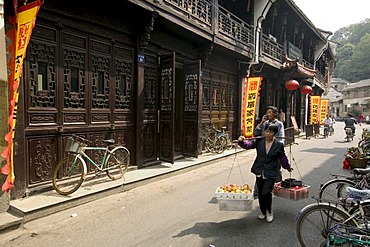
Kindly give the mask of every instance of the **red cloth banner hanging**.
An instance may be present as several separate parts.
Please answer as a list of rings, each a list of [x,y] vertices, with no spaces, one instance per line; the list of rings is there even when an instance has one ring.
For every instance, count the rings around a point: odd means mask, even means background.
[[[19,95],[19,84],[21,79],[24,57],[25,59],[27,47],[29,43],[39,9],[43,2],[40,0],[35,1],[17,8],[17,0],[14,1],[15,12],[15,16],[10,17],[10,23],[14,26],[7,34],[12,41],[12,45],[8,47],[11,58],[8,66],[11,72],[8,78],[10,90],[10,99],[8,123],[10,132],[5,135],[5,139],[8,143],[7,147],[1,154],[7,161],[6,165],[1,170],[2,173],[8,177],[2,187],[2,191],[9,191],[13,186],[15,178],[14,171],[14,164],[13,160],[14,152],[14,140],[16,121],[17,107]]]
[[[242,117],[242,132],[243,136],[247,137],[253,137],[255,119],[256,111],[256,107],[259,94],[260,86],[262,82],[262,77],[247,77],[245,80],[244,90],[243,94]]]
[[[320,108],[321,96],[310,96],[310,124],[315,124],[319,123],[320,113]]]

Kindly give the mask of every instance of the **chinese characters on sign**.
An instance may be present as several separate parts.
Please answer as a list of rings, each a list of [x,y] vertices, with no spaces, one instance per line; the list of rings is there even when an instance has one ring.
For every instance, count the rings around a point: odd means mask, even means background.
[[[260,87],[262,81],[262,77],[247,77],[245,81],[245,85],[243,97],[242,116],[242,134],[246,137],[253,137],[256,108]]]
[[[321,99],[320,115],[320,123],[325,119],[327,114],[328,114],[328,99]]]
[[[319,96],[309,96],[311,97],[310,112],[310,124],[315,124],[319,123],[320,119],[320,107],[321,97]]]
[[[13,186],[15,178],[14,173],[14,163],[13,159],[14,155],[14,142],[13,142],[15,131],[18,99],[19,97],[19,85],[22,72],[23,61],[25,57],[28,44],[30,40],[32,32],[39,9],[43,2],[42,0],[37,0],[16,9],[14,18],[11,18],[12,22],[14,28],[8,32],[9,38],[12,38],[12,43],[16,46],[10,46],[9,51],[13,60],[9,62],[8,68],[11,72],[8,79],[9,80],[10,96],[9,94],[10,102],[8,121],[9,125],[9,132],[5,135],[5,139],[8,143],[6,149],[2,151],[1,156],[7,160],[7,164],[1,168],[1,173],[7,176],[5,183],[2,186],[2,191],[9,191]],[[18,7],[16,3],[14,7]]]

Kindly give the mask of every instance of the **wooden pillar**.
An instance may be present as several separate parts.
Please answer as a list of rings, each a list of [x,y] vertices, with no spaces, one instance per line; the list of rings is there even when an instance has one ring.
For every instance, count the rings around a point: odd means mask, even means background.
[[[144,151],[144,147],[143,138],[144,140],[143,131],[143,121],[144,103],[145,99],[144,92],[144,69],[145,57],[143,52],[140,52],[137,57],[137,88],[135,98],[136,106],[135,137],[136,141],[135,153],[133,154],[136,162],[133,165],[140,167],[143,165]]]

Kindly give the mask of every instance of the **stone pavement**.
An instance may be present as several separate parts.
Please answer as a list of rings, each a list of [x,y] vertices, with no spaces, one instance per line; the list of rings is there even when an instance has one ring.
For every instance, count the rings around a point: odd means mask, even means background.
[[[206,153],[201,155],[197,158],[185,158],[177,160],[173,164],[167,163],[163,163],[156,165],[128,171],[125,175],[123,179],[113,180],[104,175],[99,178],[85,181],[79,189],[71,195],[65,196],[60,195],[53,190],[15,200],[11,200],[9,208],[6,212],[0,213],[0,233],[15,229],[19,227],[25,222],[39,218],[70,208],[102,198],[111,195],[126,191],[145,184],[194,169],[199,168],[199,165],[205,165],[220,161],[238,153],[244,151],[249,152],[254,150],[246,150],[239,148],[228,150],[221,154],[216,154]]]
[[[197,158],[185,158],[177,160],[173,164],[167,163],[161,163],[161,164],[128,171],[125,175],[123,179],[113,181],[104,175],[99,178],[85,181],[79,189],[74,193],[68,196],[62,196],[53,191],[49,191],[15,200],[9,200],[9,193],[0,194],[0,209],[6,209],[0,212],[0,234],[4,232],[18,228],[25,222],[39,218],[70,208],[102,198],[122,192],[171,176],[199,168],[200,165],[207,165],[229,158],[239,152],[254,152],[254,150],[246,150],[239,148],[228,150],[221,154],[214,154],[206,153],[201,155]],[[298,143],[303,139],[307,139],[303,131],[295,139]],[[355,131],[360,134],[363,128],[369,128],[369,125],[364,125]],[[321,135],[317,138],[323,138]]]

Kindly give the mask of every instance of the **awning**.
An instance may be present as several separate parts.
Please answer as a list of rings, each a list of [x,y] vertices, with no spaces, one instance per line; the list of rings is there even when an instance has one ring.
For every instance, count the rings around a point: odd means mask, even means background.
[[[294,72],[296,72],[295,78],[303,78],[301,79],[310,78],[314,78],[317,72],[318,71],[305,67],[304,65],[300,64],[298,59],[291,59],[286,56],[285,57],[285,61],[282,66],[281,69],[286,70],[290,70]]]

